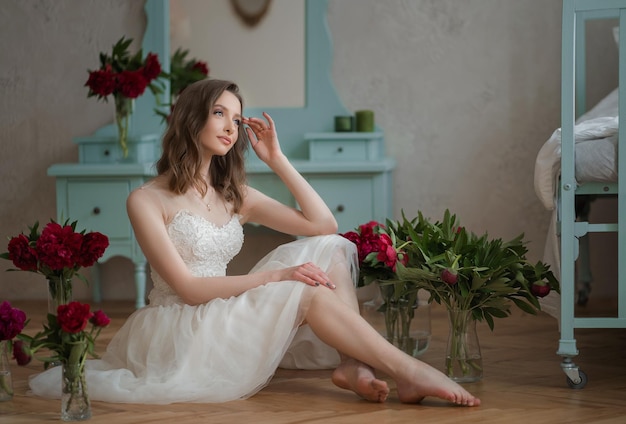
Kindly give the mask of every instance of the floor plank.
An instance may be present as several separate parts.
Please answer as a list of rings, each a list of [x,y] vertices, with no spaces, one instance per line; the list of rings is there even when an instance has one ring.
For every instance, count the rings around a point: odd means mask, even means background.
[[[90,422],[124,424],[175,422],[179,424],[204,422],[217,423],[370,423],[412,423],[416,421],[444,423],[544,423],[601,424],[626,423],[626,329],[587,329],[575,330],[580,353],[575,361],[587,375],[589,380],[585,389],[573,390],[566,385],[566,378],[560,367],[561,358],[556,354],[559,336],[557,321],[544,313],[534,316],[515,311],[511,317],[497,320],[493,332],[484,324],[479,324],[478,329],[485,371],[481,382],[464,385],[482,399],[482,406],[475,408],[454,407],[435,399],[425,399],[421,405],[406,405],[397,401],[393,384],[390,399],[384,404],[370,403],[334,386],[330,380],[330,371],[305,371],[279,370],[268,386],[250,399],[220,404],[204,404],[186,403],[163,405],[116,404],[92,402],[93,416]],[[60,401],[37,398],[28,393],[28,377],[42,370],[41,363],[33,362],[26,367],[12,366],[15,393],[14,400],[0,403],[0,422],[20,424],[55,422],[60,420]],[[442,368],[448,329],[445,309],[433,304],[431,312],[433,333],[430,348],[420,359],[438,368]],[[93,307],[103,309],[113,320],[98,340],[98,351],[103,352],[105,346],[133,309],[132,302],[107,302]],[[39,329],[37,322],[42,322],[46,306],[41,302],[16,302],[12,305],[23,309],[31,319],[28,329],[33,333]],[[604,303],[592,299],[586,310],[599,310]],[[369,317],[374,326],[379,326],[379,321]]]

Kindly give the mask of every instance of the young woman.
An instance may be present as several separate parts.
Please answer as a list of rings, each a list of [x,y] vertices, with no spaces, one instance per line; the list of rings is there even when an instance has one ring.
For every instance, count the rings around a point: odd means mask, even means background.
[[[239,88],[232,82],[207,79],[189,86],[179,97],[163,140],[163,153],[157,164],[158,177],[131,193],[126,204],[134,232],[151,268],[154,287],[149,296],[149,305],[133,313],[111,342],[101,360],[88,361],[87,378],[91,399],[118,402],[160,403],[183,402],[221,402],[250,397],[268,384],[278,366],[293,368],[333,368],[332,383],[373,402],[385,402],[390,390],[386,381],[375,376],[375,369],[394,379],[400,401],[414,404],[431,395],[461,405],[480,405],[480,401],[437,370],[393,347],[360,316],[354,287],[358,271],[355,245],[336,234],[338,224],[324,202],[281,152],[273,119],[243,118]],[[226,276],[227,263],[239,252],[243,242],[242,224],[253,222],[288,234],[308,237],[275,248],[246,275]],[[293,195],[301,209],[289,208],[245,184],[244,155],[249,141],[258,157],[277,174]],[[35,394],[60,396],[59,371],[52,369],[33,378],[30,384]]]

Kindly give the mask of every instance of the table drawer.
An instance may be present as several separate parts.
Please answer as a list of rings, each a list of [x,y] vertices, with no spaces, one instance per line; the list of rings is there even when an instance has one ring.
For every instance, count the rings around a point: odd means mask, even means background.
[[[79,159],[81,163],[109,164],[118,163],[151,163],[157,160],[159,156],[158,146],[153,143],[128,144],[128,156],[124,157],[118,142],[111,142],[109,143],[93,143],[89,145],[79,145]]]
[[[309,159],[312,161],[341,161],[345,162],[356,161],[374,161],[379,160],[384,156],[383,139],[382,133],[376,132],[354,132],[336,133],[327,132],[325,133],[306,133],[304,138],[308,145]]]
[[[126,200],[130,192],[130,185],[128,181],[76,181],[70,180],[67,184],[67,217],[72,221],[78,221],[80,226],[89,231],[98,231],[113,239],[129,239],[131,235],[131,228],[126,211]]]
[[[374,154],[377,145],[370,140],[339,140],[335,141],[331,140],[313,140],[309,142],[309,151],[311,160],[326,160],[349,161],[359,161],[375,159]]]
[[[371,178],[359,177],[316,176],[308,178],[309,183],[320,195],[333,213],[338,224],[338,231],[341,233],[352,230],[359,225],[371,220],[374,215],[374,197],[373,182]]]

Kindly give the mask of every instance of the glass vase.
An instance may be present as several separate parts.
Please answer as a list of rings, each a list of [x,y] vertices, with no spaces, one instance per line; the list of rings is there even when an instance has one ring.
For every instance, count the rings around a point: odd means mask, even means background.
[[[70,279],[60,276],[52,276],[48,278],[48,313],[50,314],[57,315],[57,310],[59,305],[66,304],[72,301],[72,285]]]
[[[478,336],[476,330],[476,323],[470,310],[456,309],[452,309],[448,311],[449,321],[449,334],[446,352],[445,367],[445,372],[449,378],[460,383],[467,383],[481,381],[483,373],[482,359]]]
[[[430,306],[426,300],[419,299],[417,292],[411,292],[401,296],[397,299],[390,294],[393,292],[393,286],[381,286],[381,292],[384,302],[379,309],[384,315],[384,322],[385,328],[384,337],[392,344],[411,356],[416,357],[426,352],[429,346],[431,337],[430,312]]]
[[[79,361],[79,363],[68,363],[62,365],[62,387],[61,410],[61,419],[64,421],[81,421],[90,419],[92,415],[90,402],[87,389],[84,365],[84,361]]]
[[[10,344],[8,340],[1,340],[0,343],[0,401],[8,401],[12,399],[14,394],[10,367],[9,360],[9,352]]]
[[[122,158],[128,158],[128,140],[130,121],[134,106],[134,99],[129,98],[121,95],[114,96],[115,104],[115,120],[118,131],[118,137],[119,145],[122,151]]]

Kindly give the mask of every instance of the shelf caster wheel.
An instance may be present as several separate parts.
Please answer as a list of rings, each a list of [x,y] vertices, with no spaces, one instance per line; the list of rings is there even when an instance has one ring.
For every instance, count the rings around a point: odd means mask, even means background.
[[[576,383],[568,376],[566,379],[568,386],[572,389],[581,389],[585,387],[588,381],[587,376],[582,370],[578,370],[580,381]]]

